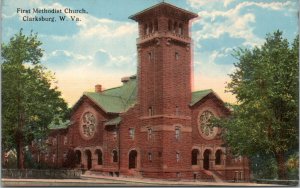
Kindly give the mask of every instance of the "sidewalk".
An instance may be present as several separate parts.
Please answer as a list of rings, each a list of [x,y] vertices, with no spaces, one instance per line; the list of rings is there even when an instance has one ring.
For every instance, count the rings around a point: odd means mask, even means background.
[[[225,186],[232,187],[239,186],[237,187],[256,186],[269,186],[271,187],[276,186],[280,185],[265,184],[247,183],[238,183],[216,182],[202,182],[198,181],[194,182],[190,181],[172,181],[155,179],[139,178],[112,177],[107,176],[95,175],[82,175],[80,179],[2,179],[2,186],[83,186],[81,187],[88,186]]]
[[[236,183],[222,182],[207,182],[195,181],[183,180],[177,181],[156,179],[144,178],[135,178],[129,177],[131,178],[123,177],[115,177],[99,175],[81,175],[82,180],[83,179],[96,180],[108,180],[124,182],[139,183],[148,184],[149,186],[156,185],[163,185],[167,186],[176,185],[180,186],[181,185],[200,186],[206,186],[204,185],[215,186],[279,186],[281,185],[267,184],[260,184],[245,182],[247,183],[241,182]]]

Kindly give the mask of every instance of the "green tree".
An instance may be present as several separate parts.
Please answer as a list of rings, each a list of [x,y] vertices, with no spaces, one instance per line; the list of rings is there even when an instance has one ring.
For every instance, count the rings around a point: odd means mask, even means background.
[[[285,153],[292,148],[297,147],[298,141],[298,65],[299,37],[297,36],[292,44],[282,37],[282,32],[277,31],[272,34],[267,34],[266,41],[261,47],[256,47],[253,49],[242,49],[236,50],[234,55],[238,61],[235,65],[235,72],[230,75],[231,81],[227,86],[227,90],[236,96],[238,103],[235,107],[231,117],[217,122],[224,128],[224,139],[231,148],[233,152],[240,155],[253,156],[264,153],[275,157],[277,163],[278,175],[280,179],[286,179]]]
[[[2,64],[1,68],[2,74],[2,152],[7,151],[12,149],[16,149],[17,153],[18,168],[24,168],[24,146],[25,146],[35,139],[41,139],[47,134],[48,130],[47,126],[52,120],[55,115],[59,114],[64,118],[64,112],[67,111],[67,105],[61,97],[61,93],[53,86],[54,80],[53,74],[41,65],[40,61],[43,55],[43,51],[41,48],[42,43],[37,38],[37,34],[32,33],[28,36],[23,35],[22,30],[13,36],[7,44],[2,44],[2,49],[1,53],[2,59]]]
[[[293,179],[295,180],[299,179],[299,153],[297,152],[293,154],[289,156],[289,157],[286,163],[287,165],[288,173],[288,177],[289,179]]]
[[[250,157],[251,165],[251,170],[254,179],[275,179],[278,177],[277,174],[277,170],[278,170],[276,161],[273,155],[271,154],[267,155],[264,153],[262,154],[257,154],[256,156],[252,156]]]

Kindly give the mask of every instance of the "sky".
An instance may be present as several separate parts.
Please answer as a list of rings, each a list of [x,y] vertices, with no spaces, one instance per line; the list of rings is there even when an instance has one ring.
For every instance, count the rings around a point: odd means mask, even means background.
[[[136,44],[136,38],[138,38],[138,28],[137,23],[127,17],[163,1],[160,0],[57,0],[2,0],[2,42],[7,43],[13,35],[23,28],[23,33],[28,34],[32,31],[38,34],[38,39],[43,42],[44,55],[41,63],[54,73],[57,80],[57,85],[64,98],[70,107],[80,98],[85,91],[93,91],[96,84],[101,84],[103,88],[107,89],[121,85],[121,77],[136,74],[137,59]],[[292,42],[298,32],[298,10],[299,4],[298,0],[164,0],[166,2],[198,14],[199,18],[193,20],[191,27],[191,36],[193,40],[193,91],[205,89],[212,89],[226,102],[236,103],[236,99],[231,93],[225,92],[226,83],[230,81],[229,75],[235,71],[234,65],[237,61],[232,55],[234,49],[243,48],[249,49],[263,44],[267,33],[272,33],[278,30],[283,31],[283,36]],[[87,13],[58,13],[54,14],[38,13],[33,13],[33,8],[48,9],[63,9],[80,10],[84,9]],[[55,17],[56,21],[25,21],[28,17]],[[60,21],[60,16],[66,16],[68,21]],[[71,17],[80,19],[80,21],[71,21]],[[31,9],[30,13],[26,12],[27,9]]]

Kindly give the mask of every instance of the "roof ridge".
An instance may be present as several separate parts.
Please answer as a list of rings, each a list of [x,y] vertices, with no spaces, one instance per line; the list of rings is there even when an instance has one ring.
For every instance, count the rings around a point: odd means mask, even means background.
[[[102,109],[106,112],[109,113],[109,111],[106,111],[105,108],[106,107],[104,107],[96,101],[90,96],[89,95],[85,95],[85,93],[86,93],[88,92],[84,92],[84,95],[86,96],[96,104]],[[121,103],[122,101],[123,109],[125,108],[124,105],[124,104],[121,97],[120,96],[106,95],[101,94],[96,92],[91,92],[94,93],[99,94],[101,96],[115,97],[119,99],[120,99]]]
[[[135,84],[135,86],[132,91],[127,100],[126,101],[126,105],[127,105],[129,100],[130,100],[134,93],[137,87],[137,84]]]
[[[103,92],[108,91],[114,89],[121,88],[122,86],[123,85],[119,86],[107,89],[102,91]]]
[[[204,90],[193,91],[192,93],[200,92],[207,91],[213,91],[213,89],[202,89]]]
[[[95,92],[84,92],[84,96],[86,93],[89,93],[98,94],[104,96],[116,97],[121,98],[120,96],[112,95],[101,93]]]

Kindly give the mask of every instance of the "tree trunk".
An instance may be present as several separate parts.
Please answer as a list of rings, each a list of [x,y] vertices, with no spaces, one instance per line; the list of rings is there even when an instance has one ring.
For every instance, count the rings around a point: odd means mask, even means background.
[[[23,115],[21,112],[19,115],[18,126],[18,128],[17,128],[15,137],[17,146],[17,163],[18,169],[24,169],[24,151],[23,153],[24,147],[24,136],[23,131],[22,131],[24,126]]]
[[[277,170],[278,174],[278,178],[282,180],[285,179],[287,179],[287,169],[285,163],[284,152],[282,151],[275,153],[275,157],[277,162],[278,172]]]
[[[23,143],[22,139],[19,139],[17,142],[17,165],[18,169],[24,169],[24,155],[23,151],[24,147],[23,148]]]

